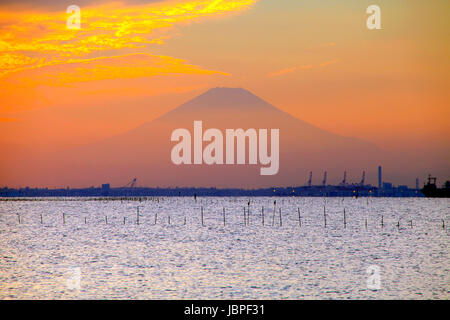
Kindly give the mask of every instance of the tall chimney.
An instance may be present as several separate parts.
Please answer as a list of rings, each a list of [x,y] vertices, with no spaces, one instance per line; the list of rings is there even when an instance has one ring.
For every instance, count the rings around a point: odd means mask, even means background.
[[[380,165],[378,168],[378,188],[380,192],[382,188],[382,168]]]

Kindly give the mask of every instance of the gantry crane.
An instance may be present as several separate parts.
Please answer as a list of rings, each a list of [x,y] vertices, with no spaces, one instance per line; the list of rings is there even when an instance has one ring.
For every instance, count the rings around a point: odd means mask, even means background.
[[[322,184],[324,186],[326,186],[327,176],[327,170],[326,172],[325,170],[323,179]]]
[[[342,186],[345,186],[346,184],[346,171],[344,171],[344,175],[343,179],[341,183]]]
[[[363,171],[362,176],[361,183],[360,181],[360,186],[364,186],[365,182],[365,171]]]
[[[134,178],[133,180],[129,182],[125,185],[124,184],[123,188],[132,188],[136,187],[136,184],[137,178]]]

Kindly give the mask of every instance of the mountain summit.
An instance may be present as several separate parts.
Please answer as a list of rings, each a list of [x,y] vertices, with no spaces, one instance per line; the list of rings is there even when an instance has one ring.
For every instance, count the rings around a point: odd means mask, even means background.
[[[245,89],[239,88],[217,87],[211,89],[176,108],[177,111],[196,111],[194,110],[202,111],[206,109],[211,109],[215,111],[219,109],[234,110],[240,110],[261,111],[261,108],[275,108],[255,95]]]

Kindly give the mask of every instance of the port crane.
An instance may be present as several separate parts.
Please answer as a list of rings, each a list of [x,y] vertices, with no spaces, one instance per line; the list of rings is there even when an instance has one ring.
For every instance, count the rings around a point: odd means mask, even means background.
[[[346,171],[344,171],[344,174],[343,179],[341,183],[342,186],[345,186],[346,184]]]
[[[308,187],[311,187],[312,181],[312,172],[311,170],[309,174]]]
[[[362,178],[360,184],[360,186],[364,186],[365,182],[365,171],[363,171],[362,174]]]
[[[136,184],[137,178],[134,178],[133,180],[129,182],[125,185],[124,184],[123,188],[132,188],[136,187]]]
[[[322,183],[323,186],[326,186],[327,176],[327,171],[324,171],[324,175]]]

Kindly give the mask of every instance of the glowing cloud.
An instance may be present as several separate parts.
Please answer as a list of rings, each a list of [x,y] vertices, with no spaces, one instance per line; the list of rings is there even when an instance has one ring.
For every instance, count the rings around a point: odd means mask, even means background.
[[[329,65],[334,64],[340,61],[337,59],[332,60],[326,61],[320,64],[321,67],[325,67]]]
[[[31,87],[43,84],[45,85],[58,86],[73,82],[82,82],[99,80],[118,79],[126,79],[166,75],[186,74],[187,75],[210,75],[214,74],[225,75],[229,74],[217,71],[205,70],[199,67],[189,64],[184,60],[171,57],[138,53],[127,55],[87,59],[71,60],[63,64],[42,66],[40,69],[34,68],[24,70],[18,74],[14,73],[5,77],[5,80],[12,82],[18,81]]]
[[[313,68],[313,65],[303,65],[301,66],[288,68],[282,69],[278,71],[272,72],[268,74],[269,77],[273,77],[280,76],[286,74],[293,73],[297,71],[311,69]],[[339,62],[338,58],[333,60],[331,60],[320,63],[320,67],[326,67],[329,65],[334,64]]]
[[[81,30],[70,30],[66,28],[67,13],[63,10],[56,12],[32,11],[16,11],[5,9],[0,10],[0,19],[2,23],[2,28],[0,32],[0,76],[25,69],[76,62],[97,57],[115,55],[132,52],[143,51],[150,45],[164,43],[165,39],[169,38],[175,34],[174,30],[176,26],[193,22],[203,18],[213,17],[245,10],[251,7],[257,0],[225,0],[221,1],[185,0],[132,5],[126,5],[116,2],[102,5],[85,7],[81,8]],[[173,68],[172,61],[166,59],[169,69]]]
[[[301,66],[288,68],[284,69],[274,72],[267,74],[270,76],[268,77],[273,77],[295,72],[301,70],[311,69],[312,67],[312,65],[303,65]]]

